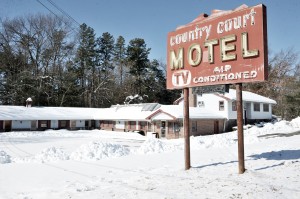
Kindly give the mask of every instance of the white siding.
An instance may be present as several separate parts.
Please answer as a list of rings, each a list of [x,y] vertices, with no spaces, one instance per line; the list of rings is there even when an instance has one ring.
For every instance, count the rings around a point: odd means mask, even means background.
[[[198,95],[197,96],[197,105],[199,101],[203,101],[204,103],[204,107],[201,107],[205,110],[211,112],[220,114],[220,115],[225,117],[228,118],[228,101],[225,99],[214,94],[203,94],[202,96]],[[222,111],[219,110],[219,101],[224,101],[224,110]]]
[[[156,114],[153,118],[152,116],[152,120],[173,120],[175,119],[170,116],[164,113],[160,113]]]
[[[76,120],[76,127],[79,128],[85,128],[85,120]]]
[[[58,121],[56,120],[51,120],[51,124],[50,128],[54,129],[58,128]]]
[[[13,120],[12,123],[12,129],[30,129],[31,127],[31,121],[27,120]]]
[[[227,108],[228,112],[228,119],[237,119],[237,111],[232,111],[232,102],[234,101],[228,101],[227,105],[228,103],[228,110]]]
[[[96,128],[100,128],[100,121],[98,120],[95,121],[95,126]]]
[[[118,129],[125,129],[125,122],[123,121],[116,121],[115,128]]]
[[[258,112],[259,111],[254,111],[254,106],[252,102],[251,107],[251,114],[250,118],[247,119],[271,119],[272,117],[272,111],[271,113],[272,109],[271,104],[269,104],[269,110],[268,112],[264,112],[263,109],[263,103],[260,103],[260,111]]]

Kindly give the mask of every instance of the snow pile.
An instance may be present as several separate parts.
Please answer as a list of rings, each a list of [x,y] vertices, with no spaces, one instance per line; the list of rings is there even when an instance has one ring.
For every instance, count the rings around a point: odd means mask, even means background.
[[[183,148],[182,145],[177,145],[170,143],[165,142],[162,140],[161,140],[154,138],[149,138],[137,149],[133,151],[133,153],[142,154],[149,154],[166,152],[170,152],[178,150],[180,150]]]
[[[1,150],[0,153],[0,164],[10,163],[11,162],[11,158],[10,155],[9,155],[4,151]]]
[[[283,120],[281,121],[273,124],[271,123],[267,123],[261,128],[255,127],[255,126],[247,130],[245,130],[245,134],[246,133],[257,136],[262,135],[276,133],[288,133],[292,132],[296,130],[294,127],[297,123],[295,120],[294,125],[292,125],[292,123],[285,120]]]
[[[44,149],[39,153],[31,157],[15,158],[13,160],[14,162],[21,163],[29,163],[34,162],[39,163],[56,162],[62,160],[68,160],[69,158],[69,156],[62,150],[58,148],[51,146],[53,147],[46,148]]]
[[[236,132],[232,132],[228,133],[218,134],[214,135],[204,136],[191,137],[191,148],[194,149],[200,149],[214,147],[221,147],[228,146],[235,143],[237,138]]]
[[[144,136],[136,132],[120,132],[116,131],[102,130],[93,130],[91,131],[95,133],[92,135],[96,138],[115,138],[130,139],[141,140],[145,140],[146,138],[146,136]]]
[[[48,129],[50,130],[40,131],[14,131],[6,133],[2,133],[4,137],[23,138],[29,138],[27,137],[35,138],[46,137],[57,138],[61,138],[66,137],[64,138],[83,137],[88,137],[91,132],[92,131],[84,130],[73,131],[63,130],[56,130]]]
[[[68,160],[69,158],[69,156],[62,150],[58,148],[53,147],[49,147],[41,151],[39,154],[35,155],[34,159],[37,161],[42,163],[47,162],[55,162],[61,160]]]
[[[121,145],[117,144],[98,142],[90,142],[92,143],[85,144],[81,146],[75,151],[70,155],[70,159],[75,160],[100,160],[104,158],[115,157],[119,157],[124,156],[129,154],[129,149],[128,149]]]
[[[295,128],[300,128],[300,117],[298,117],[294,119],[289,123]]]

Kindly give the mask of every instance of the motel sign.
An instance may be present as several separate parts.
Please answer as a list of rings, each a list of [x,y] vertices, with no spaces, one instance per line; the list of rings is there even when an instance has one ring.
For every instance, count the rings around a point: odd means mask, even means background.
[[[178,89],[211,85],[257,82],[265,81],[267,78],[267,37],[266,14],[266,8],[263,4],[252,7],[242,6],[232,11],[216,11],[210,16],[203,14],[190,23],[177,28],[176,30],[168,34],[167,47],[167,89]]]

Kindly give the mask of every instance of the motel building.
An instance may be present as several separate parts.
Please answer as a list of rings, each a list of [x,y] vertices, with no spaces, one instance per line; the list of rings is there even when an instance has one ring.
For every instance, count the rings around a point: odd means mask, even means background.
[[[126,105],[114,105],[109,108],[82,108],[60,107],[45,107],[23,106],[0,106],[0,132],[17,131],[39,131],[49,129],[67,129],[71,130],[88,129],[100,129],[112,131],[132,132],[137,131],[143,132],[146,135],[170,139],[183,137],[183,98],[181,97],[175,101],[173,105],[163,105],[156,103],[128,104]],[[221,93],[213,93],[198,95],[190,94],[189,104],[190,120],[190,135],[194,136],[216,134],[231,131],[236,124],[236,91],[230,88],[229,93],[219,94]],[[244,124],[252,124],[262,122],[267,122],[272,120],[272,106],[277,103],[273,100],[268,98],[251,92],[243,91]]]

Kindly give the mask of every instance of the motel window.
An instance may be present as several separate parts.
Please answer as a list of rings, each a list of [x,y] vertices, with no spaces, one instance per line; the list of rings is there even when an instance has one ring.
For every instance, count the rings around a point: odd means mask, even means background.
[[[147,123],[145,122],[140,122],[140,129],[145,129],[147,125]]]
[[[219,109],[220,111],[224,111],[224,101],[219,101]]]
[[[198,101],[198,107],[203,108],[205,107],[204,101]]]
[[[136,122],[134,121],[129,121],[129,125],[131,129],[136,127]]]
[[[260,112],[260,103],[254,103],[254,111],[256,112]]]
[[[103,127],[109,127],[109,125],[110,121],[104,120],[103,123]]]
[[[31,120],[31,128],[34,129],[37,127],[37,121],[33,120],[32,122]]]
[[[67,126],[67,121],[66,120],[62,120],[61,122],[60,120],[60,127],[62,128],[66,128]]]
[[[232,104],[232,111],[236,111],[237,110],[236,101],[233,101]]]
[[[71,127],[76,127],[76,120],[71,120],[70,128]]]
[[[263,104],[263,111],[265,112],[269,112],[269,104]]]
[[[44,120],[42,121],[40,121],[40,127],[43,128],[47,128],[48,126],[48,121]]]

